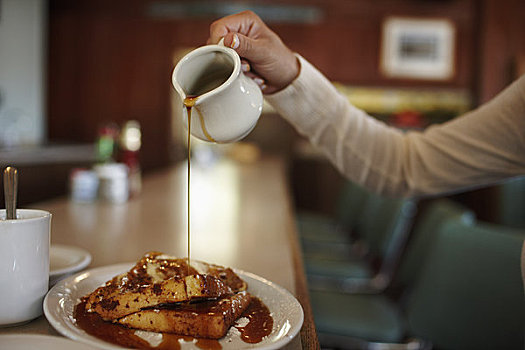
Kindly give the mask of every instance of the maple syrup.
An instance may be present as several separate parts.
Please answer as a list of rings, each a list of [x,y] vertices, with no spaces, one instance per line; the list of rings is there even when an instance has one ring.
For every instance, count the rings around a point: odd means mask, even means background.
[[[128,348],[141,349],[172,350],[177,350],[181,349],[181,341],[191,342],[196,338],[176,334],[162,333],[162,341],[156,346],[151,345],[149,342],[135,334],[136,330],[118,324],[103,320],[96,312],[86,312],[86,301],[82,300],[75,308],[74,315],[77,325],[87,333],[105,341]],[[212,339],[197,338],[195,345],[201,349],[206,350],[217,350],[223,348],[218,340]]]
[[[198,96],[190,96],[185,98],[183,102],[185,107],[187,111],[187,127],[188,131],[187,140],[187,148],[188,152],[187,161],[187,258],[188,272],[190,267],[190,250],[191,234],[190,223],[191,219],[190,210],[191,196],[190,192],[191,184],[191,122],[192,110]]]
[[[159,350],[170,349],[176,350],[181,349],[181,341],[191,342],[195,339],[195,345],[201,349],[206,350],[218,350],[223,348],[217,339],[197,338],[193,337],[167,333],[162,333],[162,339],[161,343],[155,346],[135,334],[136,330],[109,321],[105,321],[95,312],[87,312],[86,307],[86,299],[84,298],[75,306],[74,315],[77,325],[87,333],[100,339],[111,343],[129,348],[144,349],[155,349]],[[269,310],[259,298],[252,297],[252,301],[241,317],[247,317],[248,323],[243,326],[231,326],[237,328],[241,334],[241,340],[247,343],[253,344],[262,341],[263,338],[271,333],[273,326],[273,319]],[[203,309],[198,312],[206,312]]]
[[[261,342],[263,338],[271,333],[273,328],[273,319],[267,306],[258,298],[252,297],[251,303],[241,316],[248,318],[248,323],[244,326],[235,326],[241,333],[240,337],[244,342],[253,344]]]

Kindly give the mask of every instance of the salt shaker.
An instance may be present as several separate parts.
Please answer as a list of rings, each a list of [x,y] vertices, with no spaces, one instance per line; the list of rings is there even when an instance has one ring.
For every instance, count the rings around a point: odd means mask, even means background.
[[[99,179],[99,186],[98,195],[101,200],[113,203],[121,203],[126,202],[129,196],[128,173],[128,169],[126,165],[121,163],[106,163],[104,164],[96,165],[94,169]]]

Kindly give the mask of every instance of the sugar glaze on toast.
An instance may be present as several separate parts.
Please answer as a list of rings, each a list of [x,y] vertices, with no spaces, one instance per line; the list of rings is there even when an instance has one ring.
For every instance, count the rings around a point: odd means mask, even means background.
[[[247,285],[232,269],[208,263],[195,261],[189,267],[186,259],[175,258],[156,252],[150,252],[145,255],[128,271],[113,278],[84,298],[86,312],[97,315],[103,320],[132,329],[175,334],[204,338],[218,339],[224,336],[230,327],[250,305],[251,295],[246,291]]]
[[[106,320],[115,320],[136,312],[142,309],[151,308],[161,304],[188,302],[201,299],[216,299],[230,296],[247,288],[246,284],[232,269],[202,262],[194,262],[188,267],[186,259],[179,259],[167,256],[157,252],[149,252],[142,258],[127,272],[115,277],[103,286],[98,288],[87,297],[86,306],[88,311],[97,313]]]

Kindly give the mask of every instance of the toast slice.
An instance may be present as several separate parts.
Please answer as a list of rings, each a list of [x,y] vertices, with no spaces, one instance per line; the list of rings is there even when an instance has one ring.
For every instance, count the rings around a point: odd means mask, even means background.
[[[136,312],[145,308],[149,308],[162,304],[186,302],[198,299],[221,298],[246,289],[246,283],[229,268],[202,262],[195,262],[188,267],[186,259],[178,259],[154,252],[146,254],[129,272],[114,277],[103,286],[98,288],[87,297],[86,308],[89,312],[97,312],[104,320],[114,320]]]
[[[160,306],[155,308],[142,310],[126,316],[116,321],[114,321],[131,328],[156,332],[172,333],[201,338],[219,339],[225,335],[232,324],[239,318],[249,305],[251,301],[251,295],[244,291],[218,300],[213,300],[201,301],[193,303],[185,303],[177,305]]]

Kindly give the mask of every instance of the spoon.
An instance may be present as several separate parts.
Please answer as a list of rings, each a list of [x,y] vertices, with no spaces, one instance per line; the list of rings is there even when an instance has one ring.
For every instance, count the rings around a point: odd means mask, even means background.
[[[12,220],[16,219],[16,206],[17,198],[18,180],[18,176],[17,169],[13,167],[7,167],[4,171],[4,192],[6,211],[6,220]]]

